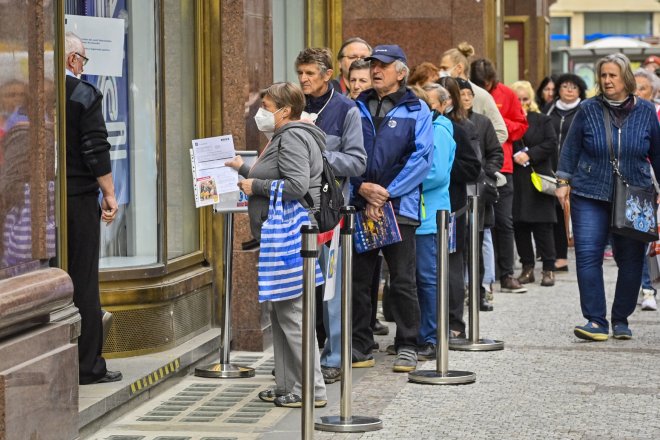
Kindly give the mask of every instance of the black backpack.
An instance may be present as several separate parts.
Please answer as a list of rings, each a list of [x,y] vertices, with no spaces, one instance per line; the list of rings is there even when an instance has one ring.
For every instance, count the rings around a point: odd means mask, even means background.
[[[322,156],[323,160],[323,171],[321,177],[320,200],[320,207],[314,213],[319,229],[321,233],[331,230],[340,222],[340,210],[344,204],[344,198],[341,189],[341,182],[336,178],[332,169],[325,156]],[[308,192],[304,197],[311,210],[314,208],[314,201]]]

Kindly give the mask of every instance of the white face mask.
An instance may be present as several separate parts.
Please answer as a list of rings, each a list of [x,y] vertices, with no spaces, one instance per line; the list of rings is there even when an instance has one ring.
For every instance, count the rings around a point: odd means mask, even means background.
[[[259,130],[268,136],[269,132],[272,137],[272,134],[275,130],[275,114],[283,108],[278,109],[275,113],[273,113],[261,107],[260,107],[254,117],[255,122]]]
[[[439,77],[441,78],[450,77],[451,75],[450,71],[444,70],[440,70],[439,73]]]

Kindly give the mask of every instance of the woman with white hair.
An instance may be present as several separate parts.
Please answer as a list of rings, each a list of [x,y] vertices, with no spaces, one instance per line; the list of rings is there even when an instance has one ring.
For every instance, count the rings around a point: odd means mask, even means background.
[[[660,119],[660,105],[655,100],[660,90],[660,78],[656,75],[643,68],[639,68],[634,73],[635,80],[637,88],[635,94],[639,97],[653,102],[659,119]]]
[[[577,275],[582,313],[588,323],[574,327],[574,334],[581,339],[595,341],[608,340],[610,323],[613,329],[613,337],[617,339],[630,339],[632,335],[627,318],[634,312],[640,284],[646,244],[626,236],[612,233],[612,245],[618,272],[610,322],[608,321],[603,272],[603,254],[610,229],[614,182],[609,143],[618,155],[618,167],[628,184],[643,187],[650,187],[652,182],[648,159],[656,174],[660,176],[660,128],[654,106],[648,101],[635,97],[636,83],[627,56],[617,53],[602,58],[596,64],[598,95],[583,102],[574,118],[561,151],[557,172],[559,188],[555,192],[561,204],[565,206],[569,198],[574,237]]]

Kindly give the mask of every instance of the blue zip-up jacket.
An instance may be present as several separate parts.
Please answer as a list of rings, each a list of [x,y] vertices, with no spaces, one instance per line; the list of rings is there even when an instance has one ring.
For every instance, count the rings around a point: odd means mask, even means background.
[[[422,183],[421,224],[416,230],[416,235],[433,234],[437,233],[436,212],[440,210],[451,211],[451,207],[449,193],[450,177],[456,149],[456,143],[453,137],[453,127],[451,121],[443,116],[438,116],[433,122],[433,128],[434,148],[431,169]]]
[[[557,173],[558,177],[569,180],[572,193],[584,197],[611,202],[613,190],[613,172],[606,137],[603,108],[599,96],[584,101],[576,113],[561,150]],[[613,119],[610,127],[615,155],[617,155],[620,147],[619,168],[629,185],[649,187],[652,183],[648,159],[649,158],[657,176],[660,176],[660,127],[655,109],[651,103],[642,99],[636,99],[635,105],[619,130]]]
[[[342,188],[345,204],[349,203],[349,189],[348,178],[361,175],[365,171],[367,157],[364,147],[360,114],[354,102],[339,93],[330,91],[317,99],[306,94],[307,105],[305,111],[317,113],[322,109],[315,124],[326,133],[326,147],[324,154],[337,178],[345,178]]]
[[[421,185],[431,166],[433,147],[433,132],[431,114],[428,106],[407,89],[404,95],[385,116],[377,131],[368,108],[368,100],[377,93],[373,89],[360,95],[356,103],[361,113],[364,144],[367,155],[367,165],[365,173],[361,176],[352,178],[352,204],[362,210],[366,205],[366,201],[358,193],[359,188],[363,182],[375,183],[385,188],[389,193],[396,214],[419,222]]]

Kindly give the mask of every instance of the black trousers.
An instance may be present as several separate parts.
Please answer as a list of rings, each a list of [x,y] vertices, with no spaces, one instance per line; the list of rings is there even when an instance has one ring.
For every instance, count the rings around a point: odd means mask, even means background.
[[[553,223],[536,223],[516,222],[514,226],[516,244],[521,262],[525,266],[534,266],[535,260],[534,248],[532,242],[532,233],[534,236],[534,241],[536,244],[537,253],[541,256],[544,271],[553,271],[555,266],[555,248],[553,232]]]
[[[495,213],[495,226],[491,229],[495,254],[496,266],[496,271],[500,281],[509,275],[513,275],[514,251],[514,235],[512,211],[513,201],[513,183],[511,174],[505,174],[507,180],[507,184],[498,188],[499,192],[499,197],[498,202],[494,205]]]
[[[564,215],[564,211],[558,203],[556,205],[557,223],[553,224],[554,237],[556,259],[567,259],[568,245],[568,240],[566,234]]]
[[[81,317],[81,334],[78,340],[79,372],[79,384],[88,384],[104,376],[107,370],[105,360],[101,355],[103,342],[102,317],[99,288],[100,209],[97,195],[83,195],[67,197],[68,258],[68,272],[72,280],[74,288],[74,304],[79,310]]]
[[[401,242],[381,248],[390,273],[390,296],[389,300],[393,316],[397,327],[394,341],[395,347],[416,347],[420,320],[420,313],[417,295],[415,275],[416,269],[415,236],[415,226],[407,225],[399,225],[402,238]],[[374,342],[371,324],[372,308],[372,289],[374,274],[378,261],[379,249],[360,254],[355,251],[353,262],[353,309],[352,314],[353,328],[352,341],[354,349],[365,354],[370,353]]]

